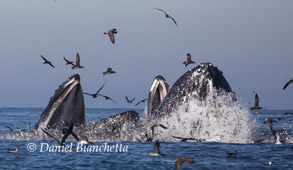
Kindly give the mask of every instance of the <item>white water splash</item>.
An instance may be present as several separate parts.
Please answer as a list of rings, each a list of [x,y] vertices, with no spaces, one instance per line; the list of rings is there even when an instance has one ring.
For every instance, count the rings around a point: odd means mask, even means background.
[[[189,138],[193,138],[202,141],[214,142],[237,143],[251,143],[256,122],[251,115],[247,109],[240,105],[237,101],[233,100],[233,94],[223,94],[221,95],[213,95],[207,96],[206,101],[202,102],[195,99],[191,100],[187,103],[183,104],[179,107],[177,111],[170,113],[170,116],[163,118],[159,123],[169,126],[168,130],[161,131],[156,137],[161,140],[174,141],[178,141],[178,139],[173,138],[171,135],[179,137]]]

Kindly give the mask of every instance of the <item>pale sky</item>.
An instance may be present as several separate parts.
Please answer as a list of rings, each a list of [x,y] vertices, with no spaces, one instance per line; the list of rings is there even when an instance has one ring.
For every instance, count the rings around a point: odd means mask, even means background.
[[[0,76],[1,80],[0,97],[0,107],[46,107],[50,98],[61,83],[74,74],[80,74],[83,91],[93,93],[106,81],[105,87],[101,93],[112,97],[118,104],[85,96],[85,105],[89,108],[131,108],[135,106],[125,103],[125,97],[140,99],[147,98],[150,87],[154,78],[158,74],[163,75],[171,85],[185,72],[203,62],[211,62],[221,70],[234,91],[244,104],[254,100],[253,90],[257,92],[260,98],[260,105],[269,109],[293,109],[293,84],[284,91],[281,89],[288,80],[293,78],[293,1],[289,0],[228,0],[136,0],[57,0],[57,4],[52,0],[0,0],[0,39],[1,59]],[[75,52],[79,52],[84,69],[73,70],[63,62],[63,56],[71,60],[75,60]],[[108,36],[102,33],[112,28],[117,28],[116,45],[111,43]],[[186,53],[190,53],[197,63],[186,68],[182,63],[186,58]],[[171,20],[165,18],[164,14],[152,8],[154,7],[163,9],[177,20],[178,29]],[[43,64],[40,55],[44,56],[55,64],[55,69]],[[103,76],[102,72],[106,70],[109,65],[118,73],[114,75]],[[144,108],[146,104],[142,104],[138,108]]]

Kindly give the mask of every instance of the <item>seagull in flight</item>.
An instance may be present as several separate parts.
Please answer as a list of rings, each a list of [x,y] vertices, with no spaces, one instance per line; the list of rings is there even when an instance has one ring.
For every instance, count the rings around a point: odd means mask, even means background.
[[[111,74],[113,74],[117,72],[113,71],[111,67],[108,67],[106,72],[101,73],[104,75]]]
[[[41,58],[44,60],[43,64],[48,64],[52,67],[55,68],[53,64],[43,56],[41,54]]]
[[[134,105],[136,106],[140,104],[140,103],[144,103],[147,99],[146,97],[145,99],[141,100]]]
[[[127,96],[125,97],[128,104],[129,102],[130,104],[134,102],[133,101],[136,99],[134,98],[131,100],[129,100]]]
[[[257,93],[255,93],[255,100],[254,107],[251,107],[250,110],[258,110],[263,108],[259,106],[259,98]]]
[[[76,61],[75,65],[72,66],[72,69],[79,68],[84,68],[84,67],[80,65],[80,56],[78,52],[76,54]]]
[[[178,27],[178,25],[173,17],[172,17],[163,10],[158,8],[152,7],[155,9],[164,13],[166,17],[167,18],[168,18],[172,19],[176,26]]]
[[[65,145],[65,141],[69,135],[70,134],[72,133],[73,128],[73,124],[71,124],[71,125],[66,131],[64,135],[61,140],[60,142],[59,139],[58,139],[52,135],[48,132],[41,128],[43,132],[47,134],[49,136],[54,139],[58,142],[60,147],[64,146]]]
[[[185,67],[189,65],[190,64],[196,63],[195,62],[191,60],[191,56],[190,53],[187,53],[187,60],[182,63],[185,64]]]
[[[74,66],[74,65],[73,61],[70,61],[65,58],[65,56],[63,56],[63,58],[66,62],[65,66],[66,65],[70,65]]]
[[[83,93],[87,95],[94,97],[92,98],[97,98],[97,96],[98,96],[100,91],[104,88],[105,84],[105,81],[104,84],[100,87],[96,93],[92,94],[84,92]]]
[[[109,30],[107,31],[109,32],[104,32],[104,34],[107,34],[109,36],[110,40],[114,45],[115,43],[115,39],[114,34],[117,34],[118,32],[116,28],[114,28]]]

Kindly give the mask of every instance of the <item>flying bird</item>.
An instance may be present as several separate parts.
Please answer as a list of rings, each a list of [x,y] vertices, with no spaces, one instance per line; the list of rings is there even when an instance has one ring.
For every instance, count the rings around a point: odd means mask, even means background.
[[[147,99],[146,97],[145,99],[141,100],[134,105],[136,106],[140,104],[140,103],[144,103]]]
[[[182,63],[186,66],[185,67],[189,65],[190,64],[196,63],[195,62],[191,60],[191,56],[190,53],[187,53],[187,60]]]
[[[155,127],[160,127],[164,129],[167,129],[167,127],[159,123],[155,123],[155,124],[151,126],[152,136],[153,138],[154,136],[154,131]]]
[[[133,101],[136,99],[134,98],[131,100],[129,100],[127,96],[125,97],[128,104],[129,102],[130,104],[134,102]]]
[[[104,75],[111,74],[113,74],[117,72],[113,71],[111,67],[108,67],[106,72],[101,73]]]
[[[293,79],[290,80],[284,85],[283,90],[285,90],[289,84],[293,83]]]
[[[237,153],[237,151],[236,149],[233,153],[225,152],[227,153],[227,157],[236,157]]]
[[[259,106],[259,98],[257,93],[255,93],[255,100],[254,107],[251,107],[250,110],[258,110],[263,108]]]
[[[74,65],[73,61],[70,61],[65,58],[65,56],[63,56],[63,58],[66,62],[65,66],[66,65],[70,65],[74,66]]]
[[[270,130],[273,131],[273,123],[277,123],[277,121],[276,121],[271,118],[266,118],[266,120],[262,123],[267,124],[268,124]]]
[[[177,158],[174,159],[175,163],[175,170],[180,170],[181,169],[181,165],[184,163],[191,164],[195,164],[195,161],[194,160],[190,160],[190,157],[189,156],[186,156]]]
[[[100,91],[104,88],[105,84],[105,81],[104,84],[100,87],[96,93],[92,94],[84,92],[82,93],[90,96],[92,96],[93,98],[97,98],[97,97]]]
[[[80,65],[80,56],[78,52],[76,54],[76,60],[75,65],[72,66],[72,69],[79,68],[84,68],[84,67]]]
[[[111,100],[112,102],[118,104],[110,97],[105,95],[99,94],[98,95],[102,97],[106,100]]]
[[[43,64],[48,64],[52,67],[55,68],[54,65],[43,56],[41,54],[41,58],[44,60]]]
[[[61,140],[60,142],[56,137],[55,137],[48,132],[41,128],[44,133],[45,133],[52,138],[56,140],[59,144],[60,147],[61,145],[61,147],[65,145],[65,141],[69,135],[70,134],[72,133],[73,128],[73,124],[71,124],[71,125],[66,131],[64,135]]]
[[[154,8],[153,6],[153,8],[162,12],[165,14],[166,18],[168,18],[172,19],[176,26],[178,27],[178,26],[174,18],[172,17],[163,10],[158,8]]]
[[[149,152],[148,155],[153,156],[166,156],[166,155],[161,153],[160,150],[160,143],[157,139],[156,141],[153,148],[153,152]]]
[[[105,35],[106,33],[109,37],[112,43],[115,44],[115,39],[114,34],[117,34],[118,32],[116,28],[115,28],[108,30],[108,32],[104,32]]]
[[[5,125],[5,126],[2,127],[8,128],[10,131],[13,131],[13,128],[10,127]]]
[[[199,140],[192,138],[187,138],[179,137],[171,135],[173,138],[180,139],[182,143],[183,142],[186,142],[190,140],[199,141]]]

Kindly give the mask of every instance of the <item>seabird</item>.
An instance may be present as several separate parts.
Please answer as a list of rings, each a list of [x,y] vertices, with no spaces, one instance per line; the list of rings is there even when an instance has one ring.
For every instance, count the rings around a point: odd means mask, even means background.
[[[144,103],[147,99],[146,97],[145,99],[141,100],[137,103],[134,105],[136,106],[140,104],[140,103]]]
[[[41,57],[44,61],[43,64],[48,64],[52,67],[55,68],[53,64],[44,57],[41,55]]]
[[[18,147],[14,148],[16,149],[8,149],[8,152],[11,153],[18,153]]]
[[[112,102],[117,104],[111,97],[100,94],[97,94],[102,97],[106,100],[111,100]]]
[[[153,6],[154,9],[164,12],[164,13],[166,17],[167,18],[168,18],[172,19],[176,26],[178,27],[178,26],[174,18],[172,17],[163,10],[158,8],[154,8]]]
[[[13,131],[13,128],[10,127],[5,125],[5,126],[2,127],[8,128],[10,131]]]
[[[99,93],[103,88],[105,85],[105,81],[104,84],[100,87],[96,93],[92,94],[84,92],[82,93],[90,96],[92,96],[93,98],[97,98],[97,97]]]
[[[80,56],[78,52],[76,54],[76,61],[75,65],[72,66],[72,69],[79,68],[84,68],[84,67],[80,65]]]
[[[178,137],[171,135],[173,138],[180,139],[182,143],[183,142],[187,142],[188,140],[192,140],[199,141],[196,139],[192,138],[188,138]]]
[[[263,163],[263,165],[270,166],[272,165],[272,161],[267,162],[269,163]]]
[[[259,98],[257,93],[255,93],[255,100],[254,107],[251,107],[250,110],[258,110],[263,108],[261,107],[259,107]]]
[[[180,170],[181,169],[181,165],[184,163],[191,164],[195,164],[195,161],[194,160],[190,160],[190,157],[189,156],[186,156],[177,158],[174,159],[175,163],[175,170]]]
[[[290,80],[284,85],[283,90],[285,90],[289,84],[293,83],[293,79]]]
[[[235,150],[234,153],[225,152],[227,153],[227,157],[236,157],[237,153],[237,150]]]
[[[82,144],[82,145],[87,147],[89,144],[94,144],[91,142],[89,142],[87,137],[86,136],[82,136],[80,140],[74,132],[71,132],[71,135],[76,139],[77,143]]]
[[[60,142],[56,137],[55,137],[48,132],[41,128],[43,132],[47,134],[47,135],[56,140],[59,144],[60,147],[61,145],[61,147],[65,145],[65,141],[69,135],[69,133],[70,135],[73,129],[73,124],[71,124],[71,125],[66,131],[64,135],[61,140]]]
[[[190,64],[196,63],[195,62],[191,60],[191,56],[190,53],[187,53],[187,60],[182,63],[185,64],[185,67],[189,65]]]
[[[104,34],[107,34],[109,36],[112,43],[115,44],[115,39],[114,34],[117,34],[118,32],[116,28],[115,28],[108,30],[108,32],[104,32]]]
[[[159,123],[155,123],[155,124],[151,126],[152,136],[153,138],[154,136],[154,131],[155,127],[160,127],[164,129],[167,129],[167,127]]]
[[[129,100],[127,96],[125,96],[127,103],[131,103],[129,104],[134,103],[132,102],[136,99],[134,98],[131,100]]]
[[[160,143],[157,139],[156,141],[153,148],[153,152],[149,152],[148,155],[153,156],[167,156],[164,154],[160,153]]]
[[[271,118],[266,118],[266,120],[262,123],[267,124],[268,124],[269,127],[272,132],[273,129],[273,123],[277,123],[277,121],[276,121]]]
[[[111,67],[108,67],[106,72],[101,73],[104,75],[111,74],[113,74],[117,72],[113,71]]]
[[[63,56],[63,58],[66,62],[65,66],[66,65],[70,65],[74,66],[74,65],[73,61],[70,61],[65,58],[65,56]]]

